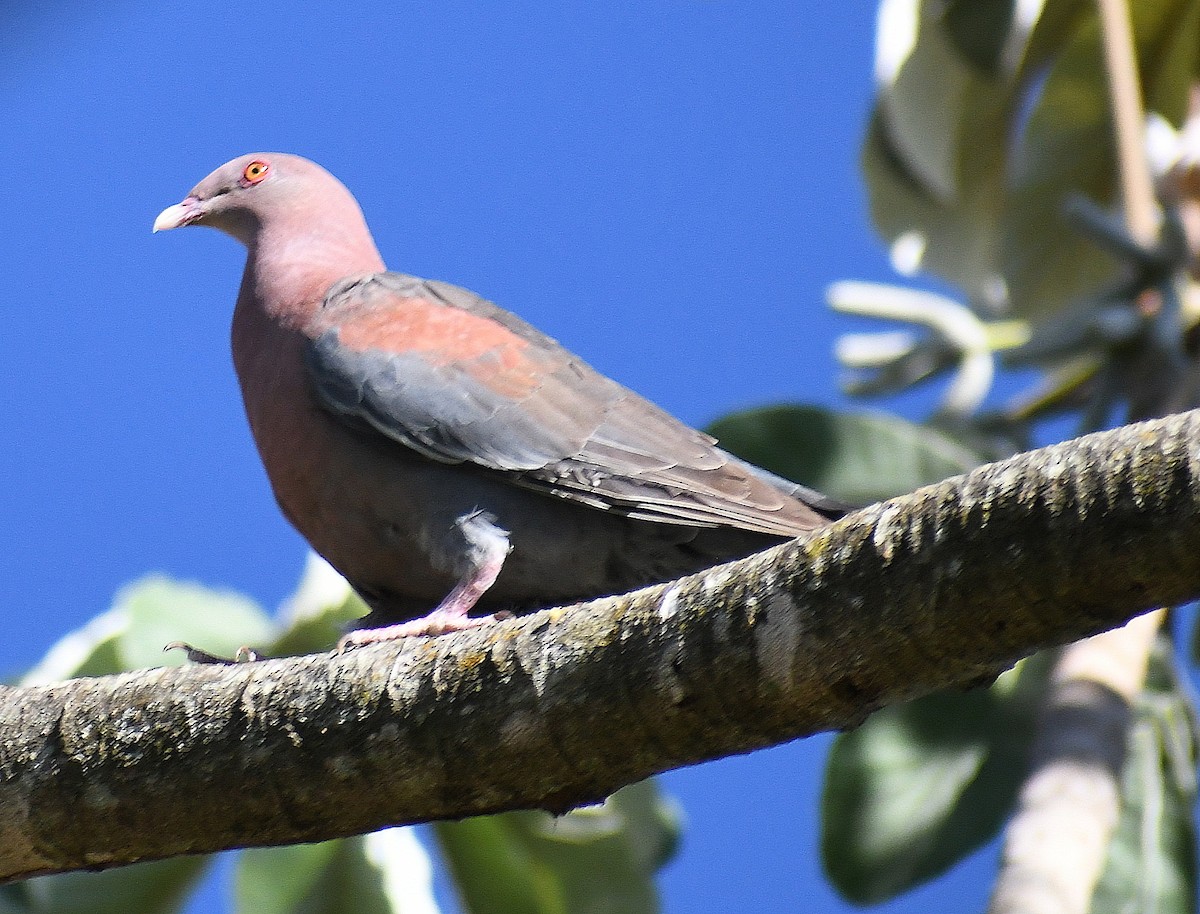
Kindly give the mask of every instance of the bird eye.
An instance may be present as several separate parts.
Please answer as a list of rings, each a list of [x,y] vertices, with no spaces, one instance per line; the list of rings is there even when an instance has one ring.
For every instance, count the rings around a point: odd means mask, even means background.
[[[271,166],[266,162],[258,160],[248,163],[243,172],[242,181],[244,185],[252,185],[258,183],[266,177],[269,172]]]

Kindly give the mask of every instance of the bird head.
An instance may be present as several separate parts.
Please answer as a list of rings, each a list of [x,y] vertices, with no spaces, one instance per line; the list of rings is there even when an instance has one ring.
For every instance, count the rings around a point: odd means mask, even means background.
[[[204,225],[219,229],[251,248],[262,229],[274,223],[315,226],[330,220],[340,208],[346,208],[351,216],[361,220],[361,213],[349,192],[334,176],[307,159],[283,153],[251,153],[229,161],[215,170],[194,187],[181,202],[168,207],[159,214],[152,227],[155,232],[191,225]]]

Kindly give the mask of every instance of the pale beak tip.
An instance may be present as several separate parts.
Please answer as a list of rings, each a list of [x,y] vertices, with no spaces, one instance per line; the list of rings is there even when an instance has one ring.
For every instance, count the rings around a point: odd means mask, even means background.
[[[195,217],[196,211],[194,204],[189,206],[188,201],[167,207],[157,216],[153,224],[152,233],[173,229],[185,225]]]

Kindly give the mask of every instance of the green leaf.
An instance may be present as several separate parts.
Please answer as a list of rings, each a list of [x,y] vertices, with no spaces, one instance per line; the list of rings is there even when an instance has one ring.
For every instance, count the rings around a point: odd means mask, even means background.
[[[941,19],[925,2],[913,19],[906,17],[901,29],[881,16],[880,29],[892,29],[891,38],[880,33],[877,69],[898,66],[881,86],[861,157],[870,195],[871,218],[890,245],[904,240],[909,252],[905,270],[919,265],[962,287],[973,300],[994,298],[998,217],[1001,205],[999,180],[1005,155],[1005,111],[1013,91],[1007,83],[975,71],[961,55]],[[914,27],[914,42],[902,58],[904,32]]]
[[[105,675],[141,668],[174,665],[184,662],[181,653],[164,653],[163,648],[170,642],[180,640],[213,653],[232,657],[238,647],[268,644],[274,637],[274,624],[255,603],[235,593],[209,589],[197,584],[174,581],[158,575],[129,584],[118,592],[112,608],[60,639],[22,680],[26,685],[75,677]]]
[[[427,856],[410,829],[395,828],[360,837],[303,845],[245,850],[239,855],[234,874],[235,910],[238,914],[337,914],[353,910],[354,914],[413,914],[437,911],[432,895],[431,870]]]
[[[1174,14],[1152,34],[1153,46],[1143,46],[1140,51],[1142,60],[1153,62],[1152,66],[1143,65],[1143,78],[1147,80],[1143,88],[1147,109],[1156,112],[1178,128],[1186,121],[1191,88],[1200,69],[1200,4],[1194,0],[1185,0],[1181,5],[1176,5]],[[1135,11],[1135,23],[1139,20]]]
[[[368,608],[357,594],[350,592],[341,602],[327,606],[321,615],[307,616],[290,620],[290,624],[270,647],[269,654],[274,657],[293,656],[330,650],[355,621],[367,614]]]
[[[1113,200],[1116,174],[1106,77],[1094,5],[1074,0],[1047,0],[1027,36],[1014,32],[1013,6],[1003,0],[955,0],[949,4],[925,2],[890,4],[904,28],[881,16],[877,69],[884,76],[862,154],[874,223],[890,244],[905,240],[905,250],[919,252],[919,265],[961,288],[971,302],[985,310],[1006,302],[1010,314],[1039,321],[1054,315],[1082,295],[1095,291],[1116,272],[1114,260],[1065,221],[1062,208],[1072,194],[1082,193],[1105,205]],[[1200,68],[1200,14],[1195,0],[1141,0],[1130,5],[1141,79],[1148,106],[1176,124],[1185,114],[1190,86]]]
[[[636,866],[648,873],[656,872],[674,857],[679,848],[682,829],[682,813],[672,799],[662,795],[655,780],[648,779],[623,788],[609,798],[605,805],[623,819],[625,826],[624,835],[631,856]]]
[[[125,667],[120,648],[120,642],[129,625],[129,615],[124,609],[114,608],[92,619],[80,628],[62,637],[50,649],[40,662],[21,679],[22,684],[29,685],[85,676],[101,676],[123,671]]]
[[[235,865],[233,878],[235,910],[239,914],[288,914],[299,909],[301,903],[313,893],[315,887],[339,853],[341,841],[326,841],[318,843],[264,848],[251,848],[241,852]]]
[[[1050,662],[1048,654],[1026,659],[989,688],[963,693],[941,693],[877,712],[855,731],[839,735],[832,748],[827,764],[821,814],[823,863],[834,886],[849,899],[860,904],[881,902],[936,876],[992,837],[1006,819],[1026,771],[1027,753]]]
[[[254,602],[234,592],[213,590],[194,583],[179,582],[163,577],[149,577],[121,589],[115,606],[128,614],[129,626],[120,637],[120,649],[125,669],[132,669],[181,664],[186,660],[179,651],[164,654],[163,647],[172,641],[181,641],[219,656],[233,657],[240,646],[260,647],[274,639],[272,620]]]
[[[897,264],[906,271],[919,266],[962,288],[970,300],[989,313],[1007,300],[1007,277],[1001,273],[1001,222],[1007,203],[1005,194],[1009,150],[1013,147],[1014,119],[1022,114],[1021,97],[1034,82],[1048,53],[1073,26],[1080,0],[1047,0],[1033,23],[1018,23],[1003,0],[968,0],[952,3],[890,3],[887,8],[900,11],[879,19],[876,68],[882,82],[861,156],[873,222],[896,252],[907,251]],[[979,30],[988,23],[1002,31],[988,34]],[[953,89],[949,104],[944,96]]]
[[[1003,50],[1008,39],[1015,11],[1015,0],[950,0],[943,15],[946,32],[957,49],[959,56],[984,73],[991,74],[999,69]]]
[[[1196,796],[1196,742],[1193,704],[1173,663],[1170,639],[1160,635],[1151,664],[1146,688],[1140,697],[1127,743],[1127,754],[1121,777],[1121,812],[1104,871],[1092,898],[1093,914],[1124,914],[1131,911],[1161,914],[1193,912],[1197,888],[1195,823],[1192,815]]]
[[[310,552],[301,582],[292,598],[286,603],[280,615],[280,622],[285,628],[268,651],[273,656],[301,655],[330,649],[353,622],[367,613],[368,608],[340,575],[322,559]]]
[[[940,431],[882,414],[839,412],[810,406],[776,406],[747,411],[718,420],[709,429],[726,449],[755,464],[787,478],[808,485],[853,504],[868,504],[909,491],[967,471],[983,462],[983,458]]]
[[[167,914],[180,910],[188,895],[198,882],[208,864],[208,857],[181,857],[139,864],[95,873],[73,873],[29,879],[15,887],[22,896],[23,907],[12,908],[32,914],[89,914]]]
[[[673,805],[663,800],[653,783],[645,782],[625,788],[602,804],[555,817],[539,812],[518,812],[454,822],[439,822],[434,827],[465,907],[472,914],[602,914],[619,911],[623,914],[658,911],[653,874],[676,848],[679,830],[678,815]]]
[[[889,4],[882,7],[879,23],[877,66],[889,71],[890,78],[881,85],[879,113],[890,142],[909,171],[930,196],[944,203],[957,197],[959,171],[958,128],[968,109],[972,92],[980,82],[952,42],[930,3]]]
[[[1080,18],[1058,47],[1011,163],[1011,181],[1003,223],[1002,272],[1007,277],[1015,314],[1039,319],[1061,311],[1069,299],[1094,289],[1115,273],[1113,259],[1070,225],[1063,216],[1063,206],[1070,193],[1081,193],[1104,205],[1115,198],[1116,162],[1100,28],[1095,14]],[[1194,0],[1141,0],[1130,7],[1141,81],[1148,106],[1177,124],[1185,112],[1192,75],[1200,58]]]
[[[513,836],[514,825],[507,822],[505,816],[489,816],[433,824],[434,830],[466,911],[470,914],[550,914],[564,910],[553,877],[544,867],[537,866],[522,843]]]
[[[26,903],[26,892],[20,883],[14,884],[10,883],[0,886],[0,914],[29,914],[30,910]]]

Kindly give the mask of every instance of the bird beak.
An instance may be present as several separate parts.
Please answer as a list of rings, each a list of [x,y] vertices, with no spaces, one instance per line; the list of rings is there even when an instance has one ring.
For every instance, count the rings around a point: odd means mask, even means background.
[[[204,214],[202,202],[198,197],[190,196],[179,203],[168,207],[159,214],[154,222],[152,231],[155,233],[188,225],[194,222]]]

